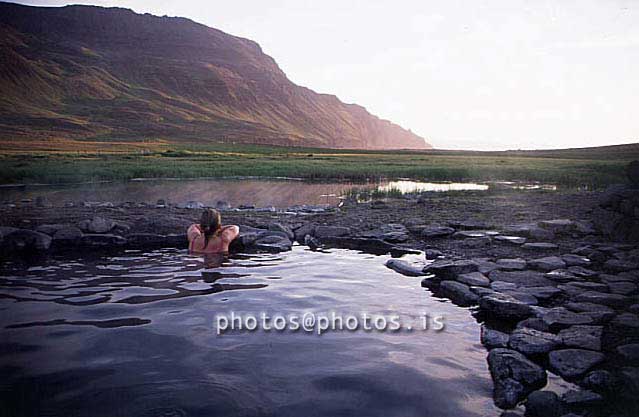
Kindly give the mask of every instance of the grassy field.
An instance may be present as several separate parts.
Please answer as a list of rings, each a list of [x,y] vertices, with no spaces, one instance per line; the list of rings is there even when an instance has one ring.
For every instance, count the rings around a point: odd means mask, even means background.
[[[139,178],[208,177],[237,176],[294,177],[314,180],[323,179],[345,179],[357,181],[381,178],[409,178],[434,181],[536,181],[564,186],[599,188],[612,183],[624,182],[624,167],[630,160],[639,159],[639,145],[547,151],[485,152],[455,151],[364,151],[277,147],[271,146],[217,144],[184,144],[154,143],[147,146],[121,147],[74,152],[69,149],[59,150],[38,149],[28,152],[0,152],[0,184],[29,183],[66,183]]]

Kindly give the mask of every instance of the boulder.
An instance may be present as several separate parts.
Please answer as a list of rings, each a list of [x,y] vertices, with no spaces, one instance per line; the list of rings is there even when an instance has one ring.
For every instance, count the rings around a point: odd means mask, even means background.
[[[83,234],[81,230],[74,226],[64,226],[66,227],[57,230],[53,236],[53,242],[54,246],[70,246],[78,244]]]
[[[530,328],[523,328],[517,329],[510,335],[509,346],[514,349],[526,355],[534,355],[545,354],[558,347],[561,343],[561,339],[557,336],[551,333],[547,333]]]
[[[479,297],[474,293],[470,289],[467,285],[454,281],[445,281],[440,284],[439,291],[442,295],[448,298],[456,304],[462,306],[469,306],[477,304]]]
[[[287,226],[280,223],[272,223],[268,225],[268,230],[271,231],[275,231],[280,232],[285,234],[289,240],[293,241],[295,238],[295,236],[292,230]]]
[[[494,384],[494,400],[496,405],[501,408],[511,408],[515,406],[533,391],[541,388],[547,383],[547,376],[545,371],[538,365],[532,362],[519,352],[513,350],[502,348],[496,348],[489,351],[488,360],[489,368]]]
[[[573,380],[582,376],[594,367],[604,361],[605,357],[602,353],[581,349],[564,349],[553,351],[549,353],[549,367],[554,372],[568,380]]]
[[[477,263],[478,267],[478,272],[482,273],[483,274],[487,274],[494,270],[499,269],[498,265],[494,262],[488,260],[486,259],[480,258],[478,259],[473,259],[473,261]]]
[[[532,260],[527,263],[529,267],[546,272],[548,272],[559,269],[562,269],[566,267],[566,263],[560,258],[556,256],[550,256]]]
[[[12,252],[35,253],[48,251],[51,245],[52,238],[47,234],[25,229],[17,229],[3,236],[2,245],[3,251]]]
[[[631,300],[629,297],[617,294],[613,294],[605,293],[594,291],[586,291],[580,294],[579,294],[574,297],[574,301],[579,302],[591,303],[600,304],[611,307],[617,309],[622,308],[630,304]]]
[[[468,273],[457,275],[457,281],[463,284],[470,286],[475,286],[486,287],[490,285],[490,280],[486,277],[480,272],[472,272]]]
[[[543,273],[532,271],[505,271],[495,270],[490,273],[489,277],[491,281],[500,281],[512,283],[520,287],[535,287],[550,286],[552,285],[552,281],[545,277]]]
[[[503,294],[492,294],[480,298],[479,305],[481,310],[488,316],[499,320],[512,321],[519,321],[527,318],[533,315],[534,311],[531,306],[516,299],[514,297]]]
[[[316,224],[312,223],[307,223],[294,230],[294,237],[296,241],[300,243],[304,243],[306,234],[307,235],[314,236],[316,227]]]
[[[314,236],[319,239],[335,237],[342,237],[350,235],[351,229],[347,227],[333,226],[317,226],[315,229]]]
[[[423,273],[431,273],[442,279],[448,279],[450,280],[455,279],[459,275],[472,272],[476,272],[478,270],[478,266],[476,262],[468,260],[449,261],[443,260],[441,261],[436,261],[424,267]]]
[[[486,327],[486,324],[481,326],[480,338],[481,342],[485,347],[489,349],[498,348],[504,348],[508,347],[509,335],[500,331],[496,330]]]
[[[593,319],[589,316],[585,314],[572,312],[563,307],[558,307],[549,309],[541,315],[541,318],[548,327],[553,332],[575,325],[588,325],[593,323]]]
[[[558,335],[562,342],[565,346],[585,349],[597,351],[601,351],[601,343],[603,327],[602,326],[582,325],[574,325],[560,331]]]
[[[278,235],[266,235],[268,236],[259,237],[255,240],[251,248],[255,250],[260,251],[274,253],[288,251],[292,249],[292,243],[287,237]]]
[[[115,226],[115,224],[112,220],[97,216],[90,220],[84,221],[79,223],[79,227],[82,231],[93,234],[106,233],[110,232]]]
[[[559,297],[563,292],[561,289],[551,286],[541,286],[539,287],[524,287],[518,290],[520,291],[533,296],[539,301],[543,304],[549,303]]]
[[[610,372],[605,370],[595,370],[590,372],[580,381],[580,385],[586,388],[596,391],[596,392],[611,393],[613,392],[615,384],[614,378]]]
[[[558,395],[551,391],[533,391],[527,398],[525,402],[525,417],[559,417],[563,415],[563,405]]]
[[[85,247],[104,248],[111,248],[122,247],[127,243],[127,239],[121,236],[112,234],[85,234],[81,237],[80,242],[81,246]]]
[[[385,264],[385,266],[401,274],[408,276],[421,276],[426,275],[422,271],[423,267],[414,266],[406,261],[398,259],[389,259]]]

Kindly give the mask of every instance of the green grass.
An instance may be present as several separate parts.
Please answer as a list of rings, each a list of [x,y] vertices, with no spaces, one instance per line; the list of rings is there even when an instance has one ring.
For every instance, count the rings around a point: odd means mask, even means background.
[[[65,183],[142,178],[253,176],[262,177],[291,177],[319,180],[331,179],[361,181],[383,178],[408,178],[431,181],[487,181],[496,180],[553,183],[561,186],[599,188],[612,183],[624,182],[624,168],[631,159],[639,159],[639,151],[623,152],[602,147],[600,152],[591,149],[586,152],[546,151],[542,153],[498,153],[446,151],[364,151],[297,148],[251,145],[209,144],[190,144],[186,145],[172,145],[167,149],[147,152],[113,153],[54,153],[0,154],[0,183]]]

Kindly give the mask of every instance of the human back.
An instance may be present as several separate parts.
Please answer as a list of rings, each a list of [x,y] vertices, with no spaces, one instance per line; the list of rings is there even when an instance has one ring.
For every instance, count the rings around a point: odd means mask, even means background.
[[[239,235],[239,227],[235,225],[222,226],[220,213],[216,210],[208,208],[202,212],[199,224],[193,224],[188,228],[187,233],[189,244],[189,251],[196,253],[227,253],[231,242]]]

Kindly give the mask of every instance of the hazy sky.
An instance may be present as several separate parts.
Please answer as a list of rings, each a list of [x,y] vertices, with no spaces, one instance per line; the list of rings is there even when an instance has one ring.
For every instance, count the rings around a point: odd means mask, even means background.
[[[417,133],[439,148],[492,149],[517,149],[571,147],[639,142],[639,3],[635,0],[444,0],[440,1],[324,0],[215,0],[61,1],[34,0],[20,3],[38,5],[89,4],[124,7],[159,15],[183,16],[230,33],[257,41],[266,53],[273,57],[291,80],[319,92],[335,94],[343,101],[361,104],[374,114],[391,120]]]

